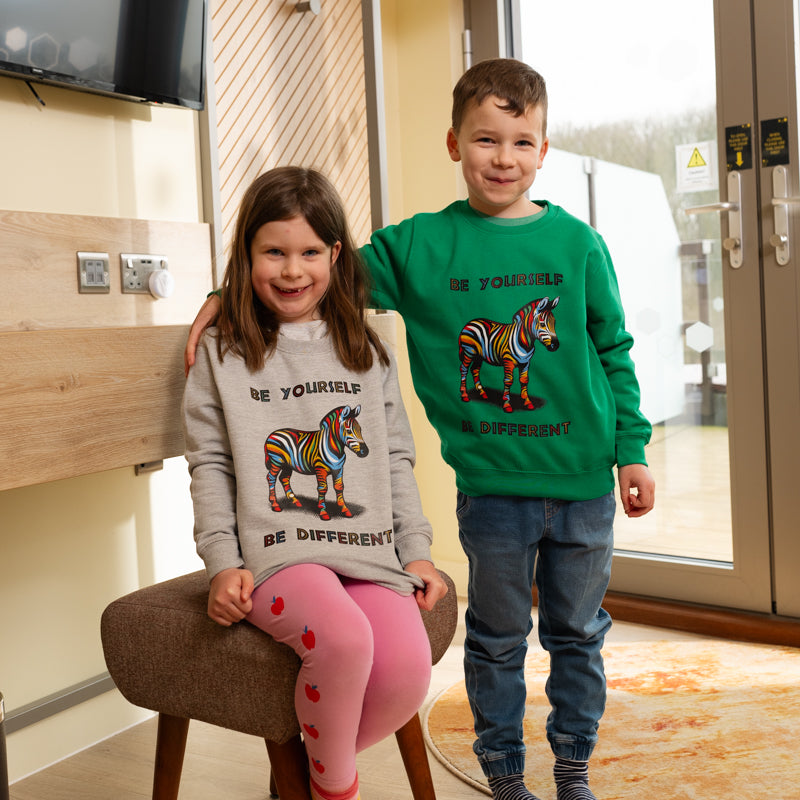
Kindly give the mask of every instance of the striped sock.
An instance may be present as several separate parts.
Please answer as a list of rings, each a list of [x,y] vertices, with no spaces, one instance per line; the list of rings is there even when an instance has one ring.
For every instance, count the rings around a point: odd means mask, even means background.
[[[539,800],[536,796],[530,793],[525,787],[524,783],[523,774],[516,774],[499,777],[489,777],[488,782],[493,795],[493,800]]]
[[[557,800],[596,800],[595,796],[588,787],[588,761],[573,761],[556,757],[554,769],[554,775],[557,791]]]

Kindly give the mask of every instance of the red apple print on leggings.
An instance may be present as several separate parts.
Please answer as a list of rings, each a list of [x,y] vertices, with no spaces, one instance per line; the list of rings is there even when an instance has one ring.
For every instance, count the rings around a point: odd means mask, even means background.
[[[317,772],[321,774],[325,772],[325,768],[319,760],[313,759],[312,761],[314,768]]]
[[[311,725],[304,723],[303,727],[307,735],[314,739],[318,739],[320,734],[318,730],[316,729],[314,725]]]
[[[305,647],[309,650],[314,649],[315,645],[315,635],[313,631],[309,630],[308,626],[305,626],[304,631],[301,637],[302,642]]]
[[[284,601],[282,597],[278,596],[277,597],[273,597],[273,601],[271,607],[271,611],[273,615],[280,615],[284,609]]]
[[[311,702],[315,703],[319,701],[321,696],[320,693],[315,685],[311,685],[307,683],[305,686],[305,692],[307,697]]]

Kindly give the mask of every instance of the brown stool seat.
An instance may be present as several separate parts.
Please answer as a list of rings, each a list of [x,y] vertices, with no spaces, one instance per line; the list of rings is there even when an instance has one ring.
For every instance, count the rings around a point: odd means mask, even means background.
[[[208,579],[203,570],[135,591],[111,603],[102,614],[101,634],[107,668],[123,696],[131,703],[160,713],[153,800],[176,800],[189,720],[195,719],[266,739],[277,791],[282,800],[308,800],[306,773],[307,766],[294,707],[294,686],[301,661],[289,646],[279,643],[246,621],[225,629],[207,617]],[[415,800],[435,800],[418,715],[396,733]],[[437,664],[452,640],[457,622],[457,599],[452,579],[441,572],[449,591],[432,612],[421,612],[431,642],[432,662]]]

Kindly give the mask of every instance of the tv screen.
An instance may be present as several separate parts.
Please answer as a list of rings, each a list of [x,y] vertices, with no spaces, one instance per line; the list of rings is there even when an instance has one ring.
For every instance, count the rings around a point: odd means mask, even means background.
[[[0,0],[0,73],[24,79],[62,85],[81,90],[119,95],[127,99],[203,109],[204,96],[204,59],[206,0]]]

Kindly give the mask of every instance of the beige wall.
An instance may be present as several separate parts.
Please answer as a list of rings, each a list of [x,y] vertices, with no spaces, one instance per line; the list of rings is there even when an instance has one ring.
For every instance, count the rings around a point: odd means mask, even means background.
[[[382,0],[382,30],[384,53],[390,216],[394,223],[416,212],[438,210],[459,197],[458,171],[447,155],[445,140],[450,121],[452,87],[462,72],[461,40],[462,22],[462,0]]]
[[[445,141],[450,122],[452,87],[462,72],[461,34],[463,21],[461,0],[382,0],[382,27],[385,80],[389,206],[390,222],[397,222],[415,213],[438,210],[466,195],[458,166],[449,159]],[[403,347],[398,357],[404,397],[412,424],[417,452],[416,474],[425,512],[434,528],[433,557],[437,564],[452,576],[461,595],[466,594],[467,566],[458,538],[455,510],[455,483],[452,471],[441,459],[438,439],[413,391],[407,359]],[[401,321],[398,339],[404,341]]]
[[[4,209],[198,222],[201,218],[197,115],[187,110],[148,106],[46,86],[38,89],[47,106],[38,105],[24,82],[4,77],[0,81],[0,106],[3,123],[0,163],[4,172],[0,187],[0,207]]]
[[[191,537],[192,514],[184,459],[171,459],[161,472],[137,477],[130,468],[0,493],[0,685],[8,712],[105,671],[99,637],[99,614],[110,600],[141,585],[199,568]],[[201,220],[197,115],[189,110],[156,108],[49,87],[38,89],[48,106],[39,107],[23,82],[0,77],[0,117],[3,121],[3,146],[0,150],[0,209],[190,221]],[[452,84],[460,73],[461,0],[383,0],[391,219],[395,221],[418,211],[439,209],[463,194],[445,147]],[[130,706],[115,692],[111,692],[8,737],[9,772],[13,781],[142,719],[147,714]],[[419,451],[417,473],[426,510],[435,528],[434,558],[464,587],[465,567],[454,524],[454,487],[451,472],[440,460],[437,441],[411,391],[406,363],[404,389]]]

